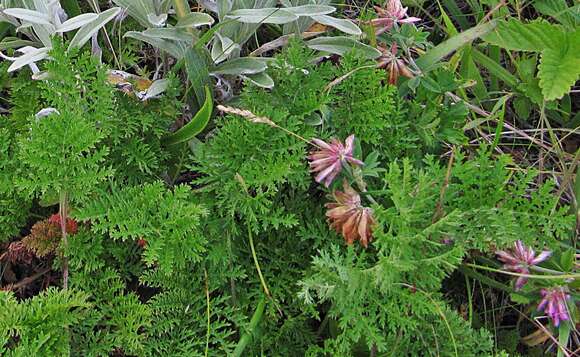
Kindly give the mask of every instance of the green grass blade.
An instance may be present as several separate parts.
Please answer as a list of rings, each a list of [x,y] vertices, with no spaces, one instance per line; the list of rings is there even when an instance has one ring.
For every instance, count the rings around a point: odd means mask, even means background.
[[[190,122],[175,132],[169,135],[165,139],[165,144],[170,146],[186,142],[192,139],[203,130],[207,126],[213,110],[213,102],[210,89],[206,85],[205,90],[205,103],[195,115]]]
[[[488,33],[496,27],[497,23],[492,20],[492,21],[476,26],[457,35],[452,37],[435,47],[426,52],[425,54],[416,60],[416,64],[424,71],[427,71],[437,64],[441,59],[465,45],[478,38]]]

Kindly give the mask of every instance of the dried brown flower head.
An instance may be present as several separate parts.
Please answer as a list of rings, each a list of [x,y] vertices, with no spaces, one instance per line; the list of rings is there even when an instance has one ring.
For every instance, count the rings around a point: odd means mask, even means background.
[[[23,244],[30,250],[34,252],[39,257],[44,257],[56,252],[60,243],[62,234],[60,224],[60,216],[56,214],[47,219],[43,220],[36,223],[32,226],[30,234],[22,239]],[[74,234],[78,231],[77,223],[71,219],[67,219],[66,229],[69,234]]]
[[[343,184],[344,191],[335,191],[333,195],[336,202],[326,203],[328,210],[326,214],[331,227],[342,234],[347,244],[352,244],[358,240],[366,248],[372,239],[373,226],[375,225],[372,208],[362,207],[360,196],[345,180]]]

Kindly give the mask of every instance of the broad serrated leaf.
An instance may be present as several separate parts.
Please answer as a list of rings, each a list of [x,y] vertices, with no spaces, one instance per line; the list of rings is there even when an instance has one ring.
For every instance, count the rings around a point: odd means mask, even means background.
[[[71,41],[69,45],[69,50],[73,48],[79,48],[83,46],[90,38],[110,21],[122,10],[118,7],[114,7],[107,10],[99,14],[96,19],[80,28],[75,35]]]
[[[361,55],[369,59],[375,59],[381,55],[380,51],[372,47],[348,37],[340,36],[336,36],[334,37],[320,37],[306,42],[306,44],[309,48],[334,54],[343,55],[351,51],[356,50]]]
[[[265,8],[261,9],[240,9],[233,11],[226,16],[226,18],[231,18],[243,23],[252,23],[256,24],[259,23],[282,24],[288,23],[297,20],[298,16],[291,12],[280,8]]]
[[[562,98],[568,92],[570,88],[578,79],[580,75],[580,38],[573,34],[570,38],[572,43],[559,49],[554,49],[548,48],[543,51],[541,56],[538,74],[540,87],[545,100],[552,100]]]
[[[262,61],[255,58],[245,57],[240,57],[242,58],[237,58],[227,61],[220,65],[215,68],[211,73],[231,75],[250,74],[255,74],[264,71],[268,66]]]
[[[353,35],[359,35],[363,32],[354,23],[349,20],[345,19],[340,19],[329,16],[323,15],[316,16],[310,16],[313,20],[321,24],[329,26],[337,29],[345,33]]]
[[[542,20],[526,24],[516,19],[510,19],[508,22],[501,21],[495,29],[483,37],[485,41],[508,50],[513,50],[539,52],[545,49],[557,47],[565,40],[565,34],[561,26],[555,25]]]
[[[194,138],[198,134],[207,126],[213,110],[213,102],[211,92],[208,87],[205,87],[205,101],[202,107],[195,115],[190,122],[175,132],[169,135],[165,139],[165,143],[168,145],[174,145],[186,142]]]

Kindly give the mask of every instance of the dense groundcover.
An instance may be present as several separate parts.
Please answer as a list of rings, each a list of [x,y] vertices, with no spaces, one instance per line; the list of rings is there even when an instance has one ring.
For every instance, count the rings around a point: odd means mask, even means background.
[[[577,82],[580,72],[580,5],[564,0],[479,0],[331,2],[324,0],[124,0],[102,1],[52,0],[0,0],[0,262],[0,356],[575,356],[580,348],[577,302],[580,252],[577,248],[580,144]]]

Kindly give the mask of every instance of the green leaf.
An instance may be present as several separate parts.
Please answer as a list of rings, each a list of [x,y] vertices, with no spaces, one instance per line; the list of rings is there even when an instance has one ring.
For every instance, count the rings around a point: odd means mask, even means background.
[[[80,7],[79,2],[78,0],[61,0],[60,2],[63,8],[69,16],[74,17],[79,15],[83,13]]]
[[[127,31],[123,37],[133,38],[147,43],[168,53],[172,56],[179,59],[183,57],[183,53],[182,49],[175,44],[170,41],[148,35],[143,32],[131,31]]]
[[[245,57],[240,57],[242,58],[237,58],[227,61],[222,64],[218,65],[212,72],[213,73],[230,75],[251,74],[255,74],[266,70],[267,66],[263,61],[255,58]]]
[[[194,47],[187,49],[184,57],[187,75],[196,97],[198,108],[200,108],[206,100],[205,93],[205,87],[210,85],[208,66],[209,59],[205,59],[210,56],[205,48]]]
[[[333,37],[318,37],[305,43],[309,48],[314,49],[319,51],[323,51],[335,54],[342,55],[351,51],[355,50],[363,56],[369,59],[375,59],[381,55],[380,51],[372,47],[348,37],[340,36]]]
[[[8,8],[2,11],[8,15],[15,17],[21,20],[29,22],[34,24],[38,24],[52,26],[50,21],[50,17],[46,14],[33,10],[21,8]]]
[[[510,294],[511,301],[512,301],[517,304],[527,305],[528,304],[532,302],[532,298],[531,300],[528,296],[517,293],[516,294],[515,292]]]
[[[570,28],[574,28],[580,22],[579,19],[578,12],[574,13],[574,7],[568,7],[567,0],[539,0],[534,2],[534,8],[543,15],[550,16],[564,25]]]
[[[562,321],[558,328],[558,344],[563,347],[568,345],[568,341],[570,336],[571,330],[570,322],[568,321]],[[562,348],[558,348],[558,350],[557,357],[561,357],[568,356],[568,354],[565,354]]]
[[[289,23],[298,19],[298,16],[291,12],[280,8],[264,8],[260,9],[240,9],[233,11],[226,16],[226,18],[231,18],[243,23],[252,23],[256,24],[260,23],[281,24]]]
[[[578,30],[570,37],[571,42],[568,46],[557,49],[548,48],[543,51],[541,56],[538,75],[543,96],[547,101],[561,98],[568,92],[570,88],[578,79],[580,75],[580,38],[577,37],[580,33]]]
[[[19,57],[8,67],[7,71],[10,72],[14,71],[29,64],[34,63],[43,59],[47,57],[50,49],[45,47],[38,49],[33,49],[23,55]]]
[[[214,23],[214,19],[209,15],[204,13],[194,12],[188,14],[184,17],[179,19],[175,27],[185,28],[193,27],[197,27],[207,25],[211,25]]]
[[[80,28],[75,35],[71,41],[69,45],[69,50],[73,48],[79,48],[83,46],[91,37],[110,21],[122,10],[118,7],[114,7],[107,10],[99,14],[96,19]]]
[[[260,72],[260,73],[244,75],[242,77],[248,80],[258,86],[263,88],[270,89],[274,87],[274,82],[270,76],[264,72]]]
[[[326,15],[334,12],[337,10],[333,6],[313,4],[308,4],[310,5],[305,5],[293,7],[284,8],[284,10],[288,11],[298,16],[305,16]]]
[[[427,71],[438,63],[441,59],[470,42],[488,33],[496,27],[496,21],[491,21],[472,28],[457,35],[452,37],[428,51],[422,56],[417,59],[416,63],[423,71]]]
[[[551,24],[545,21],[536,21],[531,23],[525,24],[515,19],[511,19],[507,22],[503,21],[499,23],[495,30],[488,34],[483,39],[488,42],[508,50],[515,50],[536,52],[540,52],[548,48],[556,48],[565,41],[565,34],[561,26]]]
[[[149,37],[163,39],[167,40],[180,41],[192,42],[193,38],[192,35],[187,32],[183,29],[177,28],[151,28],[142,32],[142,34]]]
[[[575,249],[571,248],[563,252],[560,258],[560,263],[565,272],[570,272],[574,266],[575,260]]]
[[[362,32],[359,27],[349,20],[345,19],[340,19],[325,15],[318,15],[316,16],[310,16],[313,20],[321,24],[329,26],[337,29],[345,33],[352,35],[360,35]]]
[[[203,130],[207,126],[213,110],[213,102],[211,92],[209,87],[205,87],[205,102],[199,111],[195,115],[190,122],[175,132],[165,137],[165,141],[166,145],[174,145],[186,142],[192,139]]]
[[[63,23],[57,28],[56,32],[62,33],[74,30],[87,24],[95,20],[99,16],[94,13],[84,13],[86,14],[79,15],[73,18],[67,20]]]
[[[478,50],[473,48],[471,53],[474,61],[478,64],[484,67],[493,75],[497,77],[506,84],[515,90],[518,86],[519,79],[511,73],[491,58],[487,56]]]

